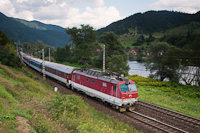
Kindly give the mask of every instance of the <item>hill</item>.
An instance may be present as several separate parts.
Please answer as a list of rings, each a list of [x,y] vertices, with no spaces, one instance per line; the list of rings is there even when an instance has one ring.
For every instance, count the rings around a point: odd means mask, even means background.
[[[9,38],[15,42],[21,42],[19,43],[27,42],[34,43],[38,40],[40,40],[44,43],[50,45],[54,47],[64,46],[64,45],[68,44],[69,40],[69,35],[67,35],[64,31],[65,29],[61,27],[53,25],[44,24],[40,22],[36,21],[27,21],[25,20],[8,17],[1,13],[0,14],[0,30],[4,32]]]
[[[170,11],[147,11],[149,12],[142,13],[138,13],[130,16],[124,19],[113,23],[105,27],[98,30],[98,34],[101,35],[103,32],[112,31],[117,34],[120,35],[127,33],[130,31],[136,31],[139,33],[149,34],[150,33],[157,32],[165,30],[181,25],[194,21],[200,22],[200,12],[198,12],[195,14],[190,14],[178,12]]]

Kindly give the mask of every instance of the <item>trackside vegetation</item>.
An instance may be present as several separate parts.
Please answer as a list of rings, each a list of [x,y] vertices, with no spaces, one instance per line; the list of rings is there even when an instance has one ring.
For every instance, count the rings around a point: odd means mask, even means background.
[[[200,118],[200,92],[200,87],[193,86],[187,85],[181,85],[175,82],[165,82],[156,80],[149,78],[145,78],[137,75],[134,75],[130,76],[126,76],[131,80],[135,81],[138,88],[139,94],[139,99],[150,103],[156,104],[163,107],[173,110],[198,118]]]
[[[29,132],[33,133],[58,132],[138,132],[131,126],[127,124],[123,123],[116,119],[108,115],[106,115],[101,112],[96,110],[92,107],[83,101],[80,97],[73,95],[62,95],[58,93],[56,95],[53,91],[53,87],[46,82],[39,78],[24,67],[17,69],[5,66],[0,64],[0,128],[0,132],[4,133],[9,132]]]
[[[51,105],[51,115],[54,120],[58,120],[65,127],[69,130],[75,132],[125,132],[138,132],[135,130],[133,130],[132,126],[126,125],[128,124],[123,124],[109,115],[106,115],[96,110],[92,107],[84,102],[81,98],[74,95],[62,95],[58,93],[57,92],[57,96],[53,99],[53,101]]]

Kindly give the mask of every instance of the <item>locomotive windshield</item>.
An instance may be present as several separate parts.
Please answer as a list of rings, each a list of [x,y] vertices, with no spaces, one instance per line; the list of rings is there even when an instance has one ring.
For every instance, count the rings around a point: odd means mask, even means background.
[[[136,85],[134,84],[129,84],[128,86],[131,92],[132,91],[137,91]]]
[[[121,92],[125,92],[129,91],[129,89],[127,85],[119,85],[121,90]]]

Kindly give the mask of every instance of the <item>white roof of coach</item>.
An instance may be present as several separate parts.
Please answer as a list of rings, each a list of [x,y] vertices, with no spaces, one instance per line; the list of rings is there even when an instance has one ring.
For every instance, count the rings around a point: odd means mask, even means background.
[[[31,57],[31,60],[41,63],[44,62],[42,60],[37,58]]]
[[[75,69],[77,68],[69,66],[68,66],[61,64],[56,63],[47,61],[45,61],[45,65],[46,67],[50,67],[50,68],[58,70],[63,72],[70,73]]]

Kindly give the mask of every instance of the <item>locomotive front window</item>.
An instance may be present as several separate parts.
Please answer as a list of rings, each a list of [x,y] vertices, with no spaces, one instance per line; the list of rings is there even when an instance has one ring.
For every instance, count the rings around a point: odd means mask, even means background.
[[[136,85],[134,84],[129,84],[128,86],[131,92],[132,91],[137,91]]]
[[[129,91],[129,89],[127,85],[119,85],[121,90],[121,92],[125,92]]]

